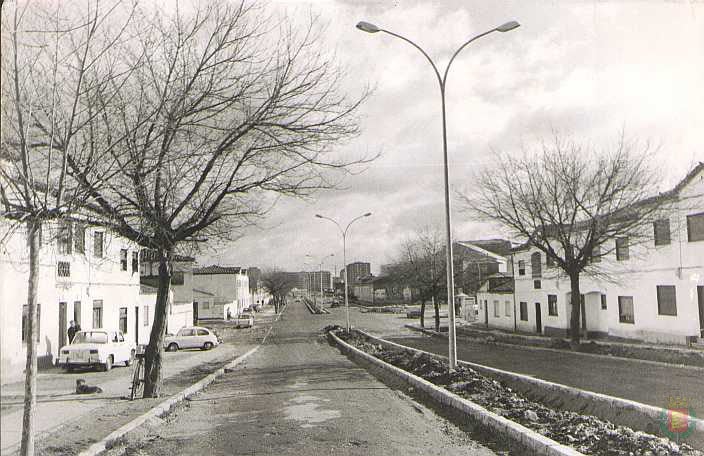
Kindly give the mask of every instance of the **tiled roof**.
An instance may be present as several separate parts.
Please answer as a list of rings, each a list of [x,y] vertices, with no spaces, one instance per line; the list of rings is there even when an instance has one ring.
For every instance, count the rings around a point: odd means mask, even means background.
[[[144,249],[140,251],[140,261],[151,261],[149,262],[160,261],[156,251],[148,249]],[[195,258],[188,256],[174,254],[172,260],[172,261],[177,262],[195,262]]]
[[[243,268],[236,267],[212,265],[204,267],[200,268],[197,268],[193,270],[194,275],[200,275],[223,274],[240,274]]]
[[[193,287],[192,291],[199,294],[209,296],[215,296],[215,294],[211,293],[210,292],[194,288]]]

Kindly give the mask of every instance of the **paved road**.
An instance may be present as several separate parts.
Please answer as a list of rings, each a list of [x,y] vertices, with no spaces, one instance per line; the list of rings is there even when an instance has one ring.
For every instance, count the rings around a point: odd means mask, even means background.
[[[658,365],[631,360],[588,357],[570,353],[539,350],[529,350],[507,346],[484,344],[458,338],[458,359],[533,376],[550,381],[564,384],[591,391],[628,399],[658,407],[668,407],[668,397],[686,397],[696,416],[704,418],[704,369],[662,365]],[[406,336],[392,336],[387,338],[399,343],[446,356],[448,350],[447,339],[417,335],[412,337]]]
[[[474,442],[462,431],[404,395],[389,388],[343,356],[320,337],[320,328],[331,322],[339,322],[340,312],[329,315],[311,315],[302,304],[291,303],[274,327],[266,343],[246,361],[246,365],[222,377],[175,412],[167,422],[152,430],[152,436],[139,444],[138,454],[160,455],[187,454],[261,454],[294,455],[308,454],[411,455],[490,455],[494,453]]]

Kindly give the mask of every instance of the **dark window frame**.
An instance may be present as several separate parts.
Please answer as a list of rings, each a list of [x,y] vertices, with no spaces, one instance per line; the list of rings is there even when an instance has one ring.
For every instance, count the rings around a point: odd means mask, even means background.
[[[120,265],[121,271],[127,271],[128,269],[128,264],[127,260],[128,256],[128,250],[126,249],[120,249]]]
[[[523,276],[526,275],[525,264],[525,260],[519,260],[518,263],[518,272],[519,276]]]
[[[619,323],[630,324],[635,324],[635,307],[634,302],[632,296],[618,296]],[[630,304],[630,320],[628,317],[627,313],[624,312],[624,307],[626,304]],[[630,303],[626,301],[630,299]]]
[[[605,294],[601,294],[600,296],[601,306],[601,310],[607,310],[608,308],[607,299],[607,295]]]
[[[629,237],[617,237],[615,240],[615,245],[616,257],[617,261],[624,261],[629,260],[630,256],[629,247]]]
[[[656,288],[657,305],[658,309],[658,315],[663,316],[677,316],[676,287],[673,285],[657,285]],[[672,298],[671,302],[666,301],[666,298]]]
[[[528,321],[528,311],[527,302],[520,302],[519,305],[519,316],[521,321]]]
[[[75,253],[85,254],[85,235],[86,229],[84,225],[77,223],[74,226],[74,234],[73,238],[74,242],[74,249]]]
[[[60,277],[71,277],[71,263],[67,261],[58,261],[57,264],[57,276]]]
[[[670,222],[669,218],[653,221],[653,229],[654,245],[656,246],[667,245],[671,244],[671,233]]]
[[[552,294],[548,294],[548,316],[558,316],[557,299],[557,295]]]
[[[72,254],[73,248],[73,244],[72,225],[70,221],[63,220],[58,222],[57,247],[58,253],[68,255]]]
[[[132,254],[131,270],[133,274],[134,273],[139,272],[139,256],[137,251],[133,251]]]
[[[128,326],[128,307],[120,307],[118,310],[118,327],[119,331],[123,334],[127,334]]]
[[[531,254],[531,266],[532,278],[542,278],[542,256],[540,252],[535,252]]]
[[[535,279],[533,282],[534,289],[540,289],[542,288],[542,284],[541,279]]]
[[[96,258],[104,258],[104,232],[100,231],[96,231],[93,235],[93,256]]]
[[[687,215],[687,236],[688,242],[696,242],[704,240],[704,212],[695,214]],[[696,236],[693,236],[693,230],[692,226],[694,221],[698,222],[696,227],[698,228],[701,226],[702,230],[701,233],[696,233]]]

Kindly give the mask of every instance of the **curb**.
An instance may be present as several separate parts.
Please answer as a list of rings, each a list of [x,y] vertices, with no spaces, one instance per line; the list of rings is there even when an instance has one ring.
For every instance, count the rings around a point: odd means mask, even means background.
[[[230,369],[235,367],[256,351],[261,345],[253,348],[244,354],[236,358],[231,362],[225,366],[215,371],[199,381],[175,395],[170,397],[142,415],[138,417],[114,431],[100,441],[93,444],[85,450],[79,453],[79,456],[96,456],[110,448],[109,444],[120,438],[151,419],[165,415],[178,403],[184,400],[205,388],[220,376],[224,374],[226,369]]]
[[[639,402],[580,389],[557,383],[537,378],[471,362],[458,360],[458,363],[472,368],[486,375],[504,382],[510,387],[522,393],[531,398],[555,407],[576,412],[582,414],[588,414],[658,436],[665,437],[658,426],[662,421],[663,412],[667,417],[667,410]],[[685,442],[695,447],[704,446],[704,420],[690,417],[693,424],[693,432]],[[381,344],[428,355],[437,358],[445,359],[447,357],[403,345],[374,336],[363,331],[357,330],[373,341]]]
[[[511,443],[510,447],[517,447],[525,451],[519,454],[554,456],[582,456],[584,455],[571,448],[545,437],[538,433],[519,424],[498,415],[470,401],[452,393],[406,371],[387,363],[352,346],[341,340],[334,333],[328,333],[334,342],[345,352],[356,358],[360,358],[397,376],[407,383],[429,395],[432,399],[444,406],[454,409],[464,414],[477,425],[486,428],[499,435],[505,436]]]
[[[204,378],[177,394],[170,397],[145,413],[122,426],[105,437],[101,440],[93,444],[85,450],[81,451],[78,456],[96,456],[110,448],[109,444],[120,438],[151,419],[165,415],[178,403],[186,399],[196,393],[202,390],[218,378],[224,374],[226,370],[234,368],[259,349],[265,342],[273,327],[273,323],[277,321],[282,314],[285,307],[276,316],[270,328],[261,343],[244,354],[236,358],[226,365],[218,369]]]
[[[700,371],[704,371],[704,367],[681,364],[668,363],[660,361],[647,360],[643,359],[582,352],[568,350],[564,350],[541,346],[523,345],[496,341],[492,342],[488,342],[483,338],[479,336],[475,337],[457,332],[457,337],[483,344],[488,344],[517,349],[533,351],[545,351],[564,354],[567,353],[578,356],[612,360],[619,360],[643,363],[663,367],[676,367],[682,369],[686,369]],[[405,327],[412,330],[436,337],[447,338],[447,334],[442,332],[439,333],[433,330],[412,325],[406,323]]]

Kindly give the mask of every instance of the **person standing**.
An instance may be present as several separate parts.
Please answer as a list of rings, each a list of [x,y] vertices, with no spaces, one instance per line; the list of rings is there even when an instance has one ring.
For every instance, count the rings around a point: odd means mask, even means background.
[[[73,339],[75,335],[78,330],[75,321],[71,320],[70,325],[67,331],[68,335],[68,343],[71,344]]]

